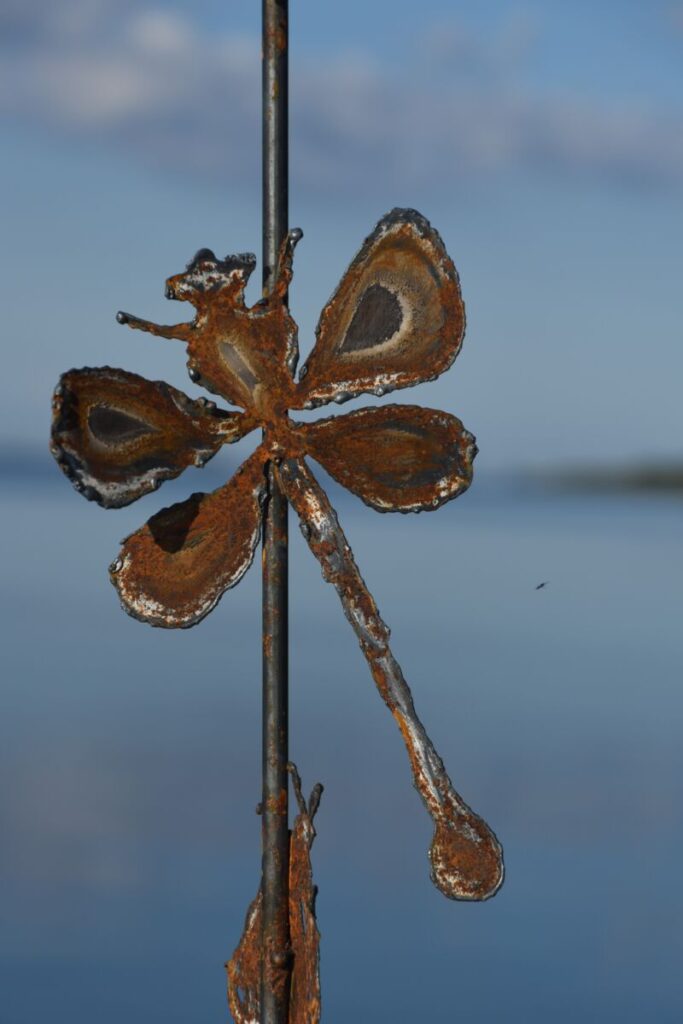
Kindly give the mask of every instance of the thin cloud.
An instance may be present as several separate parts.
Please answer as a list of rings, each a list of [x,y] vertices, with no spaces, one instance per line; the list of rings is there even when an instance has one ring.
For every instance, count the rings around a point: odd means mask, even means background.
[[[404,190],[417,185],[445,186],[464,176],[515,170],[660,186],[683,184],[683,119],[682,112],[614,105],[568,96],[541,95],[524,82],[523,68],[538,33],[531,21],[503,25],[498,35],[484,43],[449,22],[433,26],[415,48],[419,56],[398,74],[364,54],[345,54],[325,63],[302,59],[292,79],[293,169],[300,187],[323,195],[388,183]],[[258,178],[260,68],[258,39],[243,35],[208,32],[178,8],[159,9],[109,0],[68,0],[57,7],[34,0],[11,0],[0,16],[5,42],[0,78],[0,114],[75,139],[89,139],[128,150],[134,159],[206,180],[249,184]]]

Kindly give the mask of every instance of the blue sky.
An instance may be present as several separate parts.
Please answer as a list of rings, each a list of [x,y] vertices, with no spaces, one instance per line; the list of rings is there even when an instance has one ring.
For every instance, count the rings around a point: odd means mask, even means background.
[[[421,401],[457,412],[481,441],[480,469],[677,456],[683,420],[678,384],[682,370],[679,274],[683,188],[683,3],[386,3],[292,3],[292,221],[305,229],[291,302],[307,350],[319,310],[374,221],[393,205],[417,206],[440,229],[459,269],[468,311],[468,336],[454,371],[422,391]],[[169,379],[191,392],[181,351],[125,334],[112,320],[120,306],[162,320],[172,315],[161,297],[163,280],[204,244],[221,251],[260,250],[258,5],[216,2],[149,4],[107,0],[5,3],[0,21],[4,41],[0,91],[5,143],[0,179],[4,229],[2,246],[11,373],[5,380],[3,436],[7,445],[42,443],[48,429],[49,392],[61,369],[71,365],[108,363]]]

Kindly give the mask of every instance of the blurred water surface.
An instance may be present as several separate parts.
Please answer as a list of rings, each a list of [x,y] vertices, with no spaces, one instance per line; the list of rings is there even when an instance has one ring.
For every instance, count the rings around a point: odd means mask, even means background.
[[[681,636],[683,519],[679,502],[646,496],[593,499],[534,493],[482,472],[472,492],[433,516],[379,516],[329,485],[360,566],[388,624],[420,713],[463,796],[490,821],[504,843],[508,878],[498,897],[482,906],[446,902],[428,882],[429,822],[411,785],[401,740],[374,687],[334,593],[323,581],[297,530],[292,530],[292,753],[307,785],[326,783],[313,858],[319,894],[325,1022],[450,1022],[681,1021],[682,895],[677,882],[683,823]],[[259,852],[260,578],[256,567],[205,622],[190,632],[151,630],[121,613],[105,572],[120,539],[160,506],[158,494],[113,514],[82,502],[50,467],[41,473],[6,475],[2,492],[2,715],[0,724],[2,919],[0,979],[2,1024],[84,1024],[220,1022],[226,1019],[223,962],[231,953],[258,880]],[[210,469],[165,487],[170,501],[220,481],[220,464]]]

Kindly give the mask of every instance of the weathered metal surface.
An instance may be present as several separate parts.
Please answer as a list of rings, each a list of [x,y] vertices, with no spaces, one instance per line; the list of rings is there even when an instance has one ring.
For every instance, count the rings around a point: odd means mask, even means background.
[[[244,289],[256,262],[252,254],[238,254],[219,261],[209,249],[200,250],[182,273],[169,278],[166,283],[166,298],[190,302],[197,309],[193,322],[172,327],[163,327],[121,311],[117,317],[120,323],[154,334],[185,341],[188,353],[188,369],[191,379],[208,390],[266,420],[283,414],[288,406],[293,387],[293,373],[298,358],[297,328],[283,300],[291,273],[292,252],[302,233],[294,230],[286,239],[281,251],[281,276],[271,294],[248,309],[244,301]]]
[[[380,617],[377,607],[358,570],[350,548],[329,500],[302,459],[285,459],[277,468],[284,491],[300,518],[302,531],[321,566],[324,578],[335,586],[347,617],[357,636],[380,694],[396,720],[407,748],[415,785],[435,825],[430,854],[432,880],[445,896],[460,900],[484,900],[494,895],[503,881],[502,849],[495,835],[485,822],[471,810],[455,790],[441,760],[417,715],[410,690],[389,647],[389,630]]]
[[[263,889],[259,887],[256,897],[250,904],[247,911],[243,933],[231,959],[225,964],[228,978],[228,1005],[235,1024],[261,1024],[261,980],[263,913]]]
[[[394,209],[380,221],[359,251],[321,315],[315,347],[302,368],[294,408],[313,407],[332,401],[342,402],[361,393],[372,392],[378,395],[434,378],[451,366],[463,342],[465,318],[457,273],[441,239],[428,221],[413,209]]]
[[[180,391],[161,381],[153,382],[123,370],[104,367],[72,370],[62,375],[54,393],[51,444],[52,453],[77,490],[87,498],[107,508],[121,507],[156,489],[164,480],[178,476],[188,465],[203,466],[225,443],[236,441],[254,426],[246,414],[221,412],[204,399],[193,401]]]
[[[472,464],[476,451],[474,438],[456,417],[446,413],[414,406],[389,405],[382,407],[360,409],[346,415],[320,420],[305,427],[305,448],[338,481],[378,511],[417,512],[436,508],[465,491],[472,480]]]
[[[503,879],[501,848],[490,828],[460,799],[415,712],[409,689],[388,646],[389,634],[359,573],[332,508],[304,462],[307,452],[320,461],[335,477],[376,509],[406,511],[434,508],[465,490],[471,479],[474,439],[454,416],[410,406],[371,408],[314,424],[295,423],[286,409],[343,399],[367,390],[383,391],[430,379],[450,366],[462,342],[464,315],[457,275],[436,231],[415,211],[395,210],[384,218],[362,248],[321,317],[317,342],[300,385],[293,384],[297,332],[286,306],[293,251],[301,231],[289,232],[280,248],[275,279],[268,277],[268,296],[247,310],[243,290],[254,260],[243,255],[219,261],[208,250],[200,251],[185,273],[168,280],[169,295],[194,302],[198,314],[192,323],[163,328],[124,314],[118,318],[134,327],[187,341],[191,364],[206,384],[245,407],[247,415],[196,411],[196,404],[164,386],[141,382],[138,405],[124,404],[121,370],[85,399],[77,428],[59,427],[58,457],[68,450],[76,465],[95,466],[95,444],[87,408],[114,408],[129,420],[114,419],[110,435],[130,433],[130,459],[146,436],[134,421],[153,426],[168,446],[176,436],[174,469],[188,459],[188,431],[226,442],[255,425],[263,429],[263,444],[230,482],[211,495],[198,495],[159,514],[127,540],[111,574],[127,612],[155,625],[189,627],[209,612],[227,587],[234,586],[251,562],[261,526],[261,502],[268,496],[270,540],[264,552],[267,568],[264,596],[264,678],[269,699],[264,736],[264,767],[270,775],[264,793],[264,820],[269,820],[267,876],[274,887],[265,933],[271,949],[267,971],[268,1005],[259,1024],[278,1024],[285,1009],[279,994],[288,990],[289,915],[283,914],[287,851],[282,845],[287,823],[283,756],[286,727],[286,604],[286,513],[281,487],[296,510],[326,577],[333,582],[359,639],[379,691],[395,717],[407,746],[415,783],[436,825],[430,852],[433,880],[449,898],[482,900],[494,894]],[[102,478],[121,466],[117,495],[132,501],[141,485],[135,478],[124,481],[125,441],[117,440],[96,464]],[[177,423],[163,418],[168,396],[178,409]],[[272,237],[265,257],[274,265]],[[144,388],[153,390],[148,410]],[[58,418],[66,415],[59,397]]]
[[[288,569],[288,507],[270,463],[267,468],[268,498],[264,512],[262,579],[262,872],[263,912],[261,930],[260,1024],[288,1024],[291,969],[289,906],[289,817],[287,769],[289,732],[288,725],[289,686]],[[265,362],[267,388],[254,397],[263,421],[265,444],[278,421],[286,419],[298,355],[296,324],[288,314],[287,292],[291,280],[293,250],[303,234],[298,228],[288,233],[288,59],[289,55],[288,0],[262,0],[262,280],[265,316],[258,320],[252,311],[253,330],[265,339],[264,354],[269,359],[267,344],[274,350],[277,380]]]
[[[264,472],[265,452],[260,447],[240,468],[228,483],[210,494],[196,493],[185,501],[164,509],[151,518],[146,525],[125,539],[118,559],[110,566],[110,574],[125,610],[134,617],[155,626],[172,628],[193,626],[213,609],[224,592],[238,582],[251,563],[261,532],[261,514],[266,485]]]
[[[264,954],[260,998],[263,1012],[259,1024],[285,1024],[289,1020],[287,1007],[291,968],[288,900],[289,884],[289,817],[287,763],[289,755],[288,632],[288,504],[273,473],[273,463],[269,462],[267,468],[267,498],[264,509],[264,525],[262,571],[262,886],[263,892],[262,938]]]
[[[291,836],[289,870],[289,906],[290,938],[293,957],[289,1008],[290,1024],[318,1024],[321,1008],[319,961],[320,936],[316,918],[316,905],[317,888],[314,884],[310,853],[316,834],[313,824],[324,787],[319,783],[314,786],[307,805],[304,799],[299,775],[294,765],[290,764],[289,768],[299,811],[295,820]]]
[[[290,968],[287,974],[277,973],[272,982],[279,991],[284,984],[289,1024],[318,1024],[320,1018],[319,935],[315,913],[316,887],[313,882],[310,852],[316,834],[313,824],[323,788],[320,784],[315,785],[307,805],[303,797],[299,775],[293,764],[289,768],[299,810],[288,838],[289,854],[288,916],[290,939],[288,961]],[[228,1002],[235,1024],[263,1024],[260,981],[263,950],[263,891],[261,886],[247,912],[243,934],[231,960],[226,965],[228,980]]]

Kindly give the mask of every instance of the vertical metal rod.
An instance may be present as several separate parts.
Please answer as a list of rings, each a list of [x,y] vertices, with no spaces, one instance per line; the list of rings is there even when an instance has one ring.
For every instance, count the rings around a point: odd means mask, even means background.
[[[291,959],[289,941],[288,877],[289,869],[288,778],[286,767],[288,760],[288,505],[269,466],[269,497],[265,514],[263,544],[263,737],[262,858],[263,922],[261,974],[261,1024],[287,1024]],[[266,293],[273,287],[279,247],[288,227],[288,0],[262,0],[262,136],[263,284]]]

